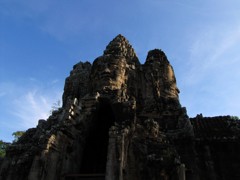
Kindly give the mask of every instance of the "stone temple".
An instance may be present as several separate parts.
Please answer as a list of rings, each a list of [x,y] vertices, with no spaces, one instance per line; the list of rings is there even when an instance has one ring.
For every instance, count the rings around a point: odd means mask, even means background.
[[[164,52],[158,49],[149,50],[145,63],[141,64],[133,49],[124,36],[118,34],[107,46],[102,56],[96,58],[92,64],[88,62],[80,62],[74,66],[65,82],[62,107],[57,110],[46,120],[39,120],[37,127],[29,129],[17,142],[8,147],[6,157],[0,161],[0,180],[7,180],[103,180],[227,180],[240,180],[240,123],[229,116],[205,117],[198,115],[194,118],[189,118],[185,108],[181,106],[178,95],[180,91],[177,87],[174,72]]]

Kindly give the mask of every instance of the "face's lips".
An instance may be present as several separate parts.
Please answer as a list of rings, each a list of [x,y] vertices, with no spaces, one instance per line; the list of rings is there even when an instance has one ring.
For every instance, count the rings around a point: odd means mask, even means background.
[[[111,73],[109,72],[104,72],[100,74],[100,77],[103,78],[109,77],[110,78],[111,77]]]

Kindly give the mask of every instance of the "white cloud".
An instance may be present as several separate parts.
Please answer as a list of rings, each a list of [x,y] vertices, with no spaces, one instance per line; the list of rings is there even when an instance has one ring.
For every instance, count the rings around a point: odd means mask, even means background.
[[[96,7],[94,5],[93,7],[91,2],[85,2],[73,1],[70,3],[66,1],[61,2],[56,0],[40,0],[42,1],[34,0],[26,0],[22,1],[14,0],[10,0],[6,1],[0,2],[0,14],[16,19],[19,21],[25,20],[24,21],[34,20],[36,22],[35,26],[45,33],[47,33],[58,40],[61,41],[67,40],[69,38],[81,35],[84,30],[89,29],[90,25],[98,24],[96,19],[100,18],[98,16],[96,17],[90,10]],[[86,11],[87,8],[90,11]]]
[[[209,75],[214,76],[214,71],[224,70],[227,67],[232,64],[238,64],[237,60],[240,60],[240,55],[230,53],[240,44],[240,25],[231,28],[219,29],[216,28],[212,29],[206,29],[200,33],[196,33],[192,44],[190,49],[189,68],[187,79],[187,83],[192,84],[198,83],[198,82],[206,79]],[[227,71],[223,72],[227,74]],[[232,68],[237,68],[233,66]],[[224,74],[219,74],[222,75]]]
[[[13,107],[14,111],[10,112],[14,115],[19,119],[18,122],[21,127],[28,128],[36,126],[39,119],[46,119],[50,114],[49,115],[51,108],[52,104],[58,100],[60,96],[60,92],[53,92],[50,94],[45,94],[45,93],[35,89],[29,91],[25,94],[18,98],[13,101]]]
[[[34,78],[33,82],[31,77],[25,79],[17,80],[17,78],[15,82],[1,82],[0,85],[0,120],[0,139],[9,142],[13,140],[12,133],[16,131],[23,130],[23,131],[36,126],[39,119],[46,119],[50,114],[51,106],[55,103],[60,99],[61,100],[62,91],[62,87],[58,87],[58,84],[52,84],[52,82],[57,82],[54,80],[50,80],[44,81],[45,84],[37,79]]]
[[[55,84],[59,82],[59,79],[55,79],[51,81],[51,84]]]
[[[203,113],[203,115],[211,116],[216,115],[240,115],[239,96],[239,92],[240,84],[239,86],[240,73],[239,69],[240,65],[240,56],[239,52],[240,38],[240,24],[229,24],[224,27],[217,26],[201,29],[200,32],[195,32],[190,50],[190,55],[186,62],[188,63],[188,68],[182,76],[181,82],[184,84],[181,92],[182,100],[187,107],[192,117],[198,113]]]

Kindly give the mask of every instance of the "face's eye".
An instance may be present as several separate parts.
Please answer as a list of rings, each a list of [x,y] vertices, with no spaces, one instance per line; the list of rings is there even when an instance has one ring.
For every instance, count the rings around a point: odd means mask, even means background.
[[[119,65],[112,65],[112,66],[114,69],[119,67],[117,66]]]

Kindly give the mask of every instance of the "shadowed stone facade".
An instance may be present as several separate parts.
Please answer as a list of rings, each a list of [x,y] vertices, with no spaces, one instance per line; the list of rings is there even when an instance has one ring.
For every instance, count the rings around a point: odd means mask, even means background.
[[[94,60],[93,64],[88,62],[75,64],[68,78],[66,78],[63,96],[63,106],[52,114],[47,120],[40,120],[36,128],[29,129],[19,140],[7,148],[7,154],[0,166],[0,179],[13,180],[23,180],[28,179],[32,180],[85,179],[90,177],[94,179],[119,180],[178,180],[239,179],[240,174],[237,170],[240,166],[238,152],[240,148],[239,141],[239,122],[232,120],[230,116],[219,118],[213,123],[208,119],[201,116],[189,119],[185,108],[181,106],[178,96],[179,91],[173,69],[163,51],[156,49],[149,51],[145,64],[140,64],[135,52],[125,37],[119,35],[111,41],[102,55]],[[223,165],[226,160],[229,165]],[[212,135],[213,130],[216,135]]]

